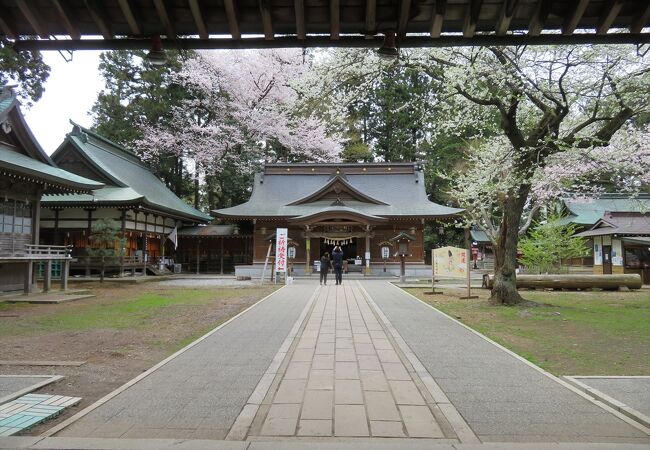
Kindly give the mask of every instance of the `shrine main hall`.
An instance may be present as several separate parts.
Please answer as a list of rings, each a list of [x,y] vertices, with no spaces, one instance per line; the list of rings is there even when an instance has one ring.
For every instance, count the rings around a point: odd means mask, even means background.
[[[410,276],[430,275],[430,266],[425,265],[424,230],[427,222],[451,220],[463,210],[436,204],[428,199],[425,189],[423,165],[416,163],[306,163],[302,164],[267,164],[255,175],[253,189],[249,201],[237,206],[213,211],[213,215],[227,222],[253,225],[253,264],[235,266],[237,276],[260,277],[270,248],[272,253],[276,228],[287,228],[289,241],[289,266],[295,275],[312,274],[316,262],[324,252],[331,252],[335,245],[341,245],[350,272],[355,271],[370,275],[398,275],[400,268],[400,258],[398,254],[398,240],[407,240],[406,274]]]

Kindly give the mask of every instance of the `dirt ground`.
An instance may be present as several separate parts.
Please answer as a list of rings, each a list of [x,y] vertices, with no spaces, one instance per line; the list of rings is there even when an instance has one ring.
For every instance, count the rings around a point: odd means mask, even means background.
[[[54,331],[47,327],[13,335],[8,333],[9,327],[24,321],[37,321],[50,315],[78,311],[86,307],[109,307],[119,303],[126,304],[145,295],[170,295],[182,298],[184,289],[167,287],[154,283],[135,285],[105,284],[78,286],[84,289],[91,288],[96,297],[63,304],[40,305],[2,305],[0,320],[0,360],[87,361],[83,366],[18,366],[0,365],[0,374],[64,375],[64,379],[34,392],[39,393],[82,397],[82,401],[57,418],[29,430],[26,434],[37,435],[89,405],[197,338],[245,309],[273,291],[274,287],[246,287],[215,289],[191,289],[198,301],[165,304],[162,308],[150,307],[136,327],[116,328],[110,324],[89,329]]]

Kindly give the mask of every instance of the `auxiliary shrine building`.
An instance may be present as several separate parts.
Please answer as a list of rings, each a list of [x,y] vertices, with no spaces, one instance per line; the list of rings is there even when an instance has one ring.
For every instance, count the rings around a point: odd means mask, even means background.
[[[208,223],[211,217],[188,205],[165,186],[140,159],[135,153],[73,122],[73,128],[51,158],[59,167],[77,175],[101,182],[104,187],[85,193],[80,192],[70,195],[45,195],[42,200],[40,220],[41,242],[57,245],[70,245],[76,259],[72,269],[86,271],[93,265],[92,258],[87,256],[87,249],[93,245],[89,238],[93,222],[101,219],[112,219],[120,226],[120,234],[124,239],[124,255],[127,261],[140,267],[145,260],[149,263],[149,270],[155,270],[156,263],[163,256],[173,256],[173,245],[166,238],[174,229]],[[124,258],[119,264],[124,266]]]
[[[321,255],[326,251],[331,252],[335,245],[341,245],[349,270],[378,275],[384,273],[394,275],[399,274],[398,240],[408,240],[408,255],[406,259],[406,271],[408,275],[430,275],[430,266],[425,265],[424,230],[426,222],[452,219],[463,210],[437,204],[428,200],[425,190],[423,167],[418,163],[382,163],[360,164],[332,163],[324,164],[266,164],[261,172],[256,174],[250,201],[237,206],[213,211],[214,216],[228,222],[248,222],[253,228],[252,264],[235,266],[237,275],[260,277],[269,252],[273,253],[276,228],[288,228],[290,270],[297,275],[312,273]]]

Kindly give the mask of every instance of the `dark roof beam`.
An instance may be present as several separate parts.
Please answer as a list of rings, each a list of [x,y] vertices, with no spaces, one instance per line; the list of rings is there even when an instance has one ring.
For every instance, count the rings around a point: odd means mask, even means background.
[[[623,5],[623,0],[610,0],[609,2],[603,11],[599,19],[597,24],[596,29],[597,34],[606,34],[610,28],[616,18],[620,12]]]
[[[224,0],[224,5],[229,27],[230,32],[233,39],[241,39],[241,31],[240,31],[237,7],[234,0]]]
[[[199,2],[199,0],[188,0],[189,2],[190,9],[196,25],[199,37],[202,39],[208,39],[209,35],[207,30]]]
[[[565,35],[569,35],[573,34],[576,29],[586,10],[590,0],[579,0],[576,5],[571,14],[565,18],[565,22],[561,32]]]
[[[400,3],[398,20],[397,27],[397,33],[398,37],[406,36],[406,31],[409,20],[410,13],[411,9],[411,0],[401,0]]]
[[[430,32],[430,36],[435,38],[439,38],[441,34],[447,4],[446,0],[435,0],[432,9],[431,27]]]
[[[467,6],[464,22],[463,29],[463,36],[467,38],[471,38],[475,35],[477,23],[480,15],[480,11],[482,4],[482,0],[471,0]]]
[[[538,0],[535,10],[529,22],[528,35],[533,36],[539,36],[544,28],[544,26],[550,12],[553,0]]]
[[[305,21],[305,7],[304,0],[294,0],[295,19],[296,29],[296,35],[298,39],[303,40],[306,38]]]
[[[504,0],[504,1],[500,10],[499,15],[495,29],[496,34],[500,36],[505,35],[509,28],[511,21],[515,14],[518,2],[518,0]]]
[[[340,31],[340,0],[330,0],[330,37],[333,41],[339,39]]]
[[[175,28],[170,18],[170,16],[166,6],[163,0],[153,0],[153,2],[160,20],[165,30],[166,35],[168,39],[172,39],[176,37],[176,33]]]
[[[268,40],[274,40],[273,24],[272,19],[271,4],[271,0],[259,0],[259,4],[263,27],[265,39]]]
[[[372,38],[372,36],[376,34],[376,0],[366,0],[365,26],[365,32],[367,38]]]
[[[630,28],[630,32],[638,35],[650,20],[650,4],[646,4],[639,12],[635,21],[631,24]]]
[[[85,4],[93,20],[97,26],[99,30],[101,35],[106,39],[113,39],[113,34],[110,27],[110,20],[109,20],[102,4],[102,3],[96,0],[85,0]]]
[[[33,2],[28,2],[24,0],[16,0],[16,4],[36,34],[42,38],[47,39],[49,38],[49,34],[46,31],[41,18],[38,12],[33,7]]]
[[[81,39],[81,34],[78,28],[70,10],[69,6],[61,0],[51,0],[61,19],[66,30],[72,39]]]
[[[132,34],[136,36],[142,35],[142,29],[139,22],[136,18],[130,0],[119,0],[119,5],[122,12],[128,24]]]
[[[482,34],[469,39],[456,35],[445,35],[435,39],[425,36],[416,36],[408,35],[400,41],[400,48],[423,48],[481,46],[553,45],[616,44],[650,44],[650,33],[633,34],[629,33],[609,33],[605,35],[598,35],[594,33],[578,33],[570,36],[564,36],[560,34],[545,34],[538,36],[529,36],[521,34],[509,34],[505,36]],[[362,48],[378,48],[384,42],[381,37],[366,38],[353,36],[341,36],[339,40],[332,40],[327,36],[308,36],[306,40],[301,41],[289,36],[283,36],[274,40],[269,40],[262,38],[249,38],[237,40],[223,39],[213,39],[205,40],[188,38],[182,39],[162,39],[164,48],[187,49],[243,49],[320,47],[335,48],[339,47]],[[12,46],[16,51],[53,50],[109,50],[132,49],[149,49],[152,45],[150,39],[114,39],[110,40],[96,39],[66,40],[25,40],[17,40]]]

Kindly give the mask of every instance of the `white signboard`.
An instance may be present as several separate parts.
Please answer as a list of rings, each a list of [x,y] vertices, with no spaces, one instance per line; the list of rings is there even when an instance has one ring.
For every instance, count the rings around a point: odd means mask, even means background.
[[[388,259],[390,256],[390,248],[387,246],[383,246],[382,248],[381,246],[382,258],[384,259]]]
[[[287,253],[288,231],[286,228],[276,228],[276,272],[282,273],[286,273],[287,269]]]

